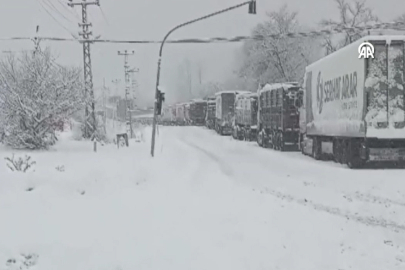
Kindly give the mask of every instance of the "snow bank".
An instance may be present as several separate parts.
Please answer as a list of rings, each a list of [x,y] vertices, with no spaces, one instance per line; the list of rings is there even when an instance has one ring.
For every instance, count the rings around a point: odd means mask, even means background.
[[[405,258],[404,215],[404,184],[402,171],[353,171],[304,158],[293,153],[282,153],[260,148],[253,143],[246,143],[215,135],[213,131],[195,127],[158,127],[155,157],[150,157],[151,128],[145,128],[145,143],[131,143],[129,148],[117,148],[113,145],[102,146],[94,154],[91,142],[73,141],[64,135],[52,151],[29,153],[38,164],[31,173],[11,173],[0,161],[0,269],[13,270],[26,260],[20,254],[33,254],[38,256],[32,269],[50,270],[95,269],[115,270],[120,269],[175,269],[180,270],[231,269],[235,270],[250,269],[366,269],[370,270],[403,269]],[[14,268],[4,263],[15,258]],[[12,152],[0,152],[0,160]],[[55,168],[64,165],[64,172]]]

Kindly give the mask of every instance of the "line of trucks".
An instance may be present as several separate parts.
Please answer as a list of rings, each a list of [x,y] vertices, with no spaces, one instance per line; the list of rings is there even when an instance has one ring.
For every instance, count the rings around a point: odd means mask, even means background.
[[[222,135],[230,135],[237,140],[256,141],[261,147],[274,149],[279,151],[296,150],[319,160],[329,156],[339,163],[346,164],[350,168],[359,168],[369,161],[392,161],[397,162],[405,160],[405,112],[404,108],[405,84],[405,36],[386,36],[382,35],[365,37],[317,61],[306,67],[303,85],[296,82],[271,83],[262,85],[256,93],[247,91],[222,91],[205,100],[194,100],[189,102],[166,107],[160,120],[162,124],[179,125],[204,125]],[[359,58],[359,46],[364,42],[370,42],[374,47],[374,56],[367,59]]]

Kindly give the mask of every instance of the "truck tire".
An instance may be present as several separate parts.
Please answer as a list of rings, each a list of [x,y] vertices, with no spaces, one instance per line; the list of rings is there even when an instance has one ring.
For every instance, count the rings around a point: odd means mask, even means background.
[[[273,132],[271,140],[272,146],[273,149],[278,151],[279,149],[278,138],[278,134],[277,132]]]
[[[312,155],[315,160],[321,160],[322,154],[322,143],[320,139],[321,138],[315,137],[313,139]]]
[[[283,132],[279,132],[278,139],[279,150],[283,152],[284,152],[285,148],[285,143],[284,139]]]
[[[261,147],[262,147],[261,134],[261,132],[258,132],[256,138],[257,144]]]
[[[261,140],[263,149],[264,148],[268,148],[268,141],[266,140],[266,136],[264,130],[261,134]]]
[[[346,162],[347,166],[351,169],[357,169],[361,168],[365,165],[365,161],[361,159],[360,154],[360,150],[361,144],[358,140],[350,139],[347,143],[347,148],[346,155],[347,153]]]
[[[338,139],[336,138],[334,138],[332,142],[333,148],[333,160],[338,163],[339,161],[338,151],[339,151]]]

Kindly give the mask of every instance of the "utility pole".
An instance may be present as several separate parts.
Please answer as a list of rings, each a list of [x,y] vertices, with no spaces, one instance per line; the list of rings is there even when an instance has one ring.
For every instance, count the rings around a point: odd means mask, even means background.
[[[89,40],[92,33],[89,28],[93,25],[88,22],[87,6],[92,5],[96,5],[100,6],[99,0],[97,0],[90,2],[83,0],[80,2],[74,2],[71,0],[69,0],[68,6],[72,7],[81,5],[82,11],[82,23],[79,23],[79,26],[82,27],[82,32],[78,32],[81,37],[82,35],[84,40],[83,45],[84,72],[84,75],[86,104],[85,109],[85,124],[84,137],[87,138],[95,139],[97,135],[97,131],[95,109],[95,103],[93,87],[92,69],[91,62],[90,47],[91,41]]]
[[[160,85],[160,72],[162,57],[163,47],[167,39],[171,33],[178,29],[189,25],[209,18],[238,8],[249,4],[249,11],[248,9],[249,14],[256,14],[256,0],[250,0],[239,4],[207,15],[178,25],[170,30],[165,36],[162,41],[160,46],[159,53],[157,73],[156,87],[155,92],[155,97],[154,112],[152,133],[151,152],[151,156],[154,156],[155,141],[157,118],[157,116],[162,113],[158,111],[161,107],[163,99],[162,98],[162,93]]]
[[[202,83],[202,69],[201,62],[198,67],[199,81],[200,86]]]
[[[124,56],[124,62],[125,82],[125,100],[127,109],[126,112],[126,117],[130,127],[130,138],[133,138],[132,118],[132,114],[130,110],[129,95],[130,86],[129,85],[130,79],[129,74],[130,72],[128,62],[128,58],[130,55],[134,55],[135,53],[134,51],[130,52],[129,53],[126,49],[123,53],[119,51],[118,50],[118,55],[120,56]]]
[[[36,53],[40,52],[40,39],[38,38],[39,26],[38,24],[36,27],[36,35],[33,40],[35,48],[34,49],[33,54],[35,57]]]
[[[116,79],[112,80],[112,82],[115,86],[115,91],[114,96],[116,96],[118,94],[119,90],[119,85],[121,81],[120,79]]]
[[[133,92],[133,99],[135,103],[136,96],[136,87],[138,86],[137,83],[135,76],[133,75],[132,79],[131,80],[131,85],[133,89],[132,88]],[[139,69],[138,68],[134,68],[130,70],[127,71],[131,74],[138,73],[139,71]],[[135,104],[133,105],[136,106]]]
[[[118,92],[119,92],[119,85],[121,80],[119,79],[116,79],[112,80],[112,82],[115,86],[115,90],[114,97],[116,97]],[[115,120],[119,119],[118,118],[118,107],[119,101],[117,101],[115,105],[116,105],[116,110],[114,111],[113,122],[114,127],[115,125]]]
[[[106,91],[110,92],[107,90],[110,90],[106,87],[105,82],[105,77],[103,80],[103,99],[104,115],[104,125],[106,128],[107,122],[107,96],[109,96],[106,92]]]

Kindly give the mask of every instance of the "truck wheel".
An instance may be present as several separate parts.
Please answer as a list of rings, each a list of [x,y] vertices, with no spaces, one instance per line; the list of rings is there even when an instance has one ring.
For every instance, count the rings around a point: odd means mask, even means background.
[[[299,147],[299,149],[303,155],[306,155],[305,150],[304,139],[304,135],[302,134],[300,134]]]
[[[343,164],[344,162],[344,153],[345,149],[344,142],[342,139],[336,139],[334,142],[333,146],[334,160],[338,163]]]
[[[260,139],[261,133],[262,132],[259,132],[256,137],[257,144],[261,147],[262,147],[261,138]]]
[[[365,165],[365,161],[360,157],[360,151],[361,143],[357,141],[353,140],[349,140],[346,145],[347,145],[346,155],[346,163],[349,168],[353,169],[357,169],[362,167]]]
[[[264,148],[268,148],[268,141],[266,140],[266,136],[264,132],[262,132],[261,137],[262,143],[262,147]]]
[[[285,143],[284,141],[283,134],[284,133],[280,132],[278,138],[279,138],[278,142],[279,142],[278,146],[279,144],[279,150],[283,152],[285,149]]]
[[[322,146],[321,141],[318,137],[314,137],[313,140],[313,144],[312,155],[314,159],[319,160],[321,159],[322,153]]]
[[[273,133],[272,139],[273,149],[278,151],[279,149],[279,138],[278,133]]]

